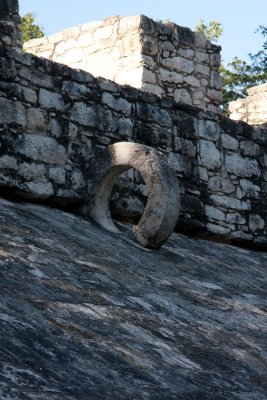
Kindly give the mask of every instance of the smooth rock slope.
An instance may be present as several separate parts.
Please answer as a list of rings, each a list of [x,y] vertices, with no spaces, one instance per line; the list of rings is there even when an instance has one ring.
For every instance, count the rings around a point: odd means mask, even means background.
[[[95,400],[126,399],[165,400],[180,399],[187,400],[263,400],[267,398],[267,321],[266,314],[267,254],[204,241],[173,234],[160,251],[148,251],[133,243],[128,236],[109,233],[79,217],[40,205],[13,202],[0,199],[0,252],[0,400]]]

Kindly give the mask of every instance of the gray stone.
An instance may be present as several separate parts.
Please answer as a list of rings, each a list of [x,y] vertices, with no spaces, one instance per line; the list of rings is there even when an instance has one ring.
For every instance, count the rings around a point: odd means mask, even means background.
[[[234,192],[235,188],[235,187],[231,181],[231,180],[227,178],[223,178],[220,176],[211,176],[209,179],[208,185],[209,189],[213,191],[225,193],[229,194]]]
[[[61,165],[65,165],[68,159],[64,146],[58,144],[55,139],[39,135],[23,135],[21,138],[21,143],[16,149],[19,154],[22,154],[31,159],[36,161],[40,161],[49,164]]]
[[[20,177],[24,177],[22,178],[27,181],[36,180],[39,178],[41,178],[41,180],[45,177],[46,171],[45,165],[33,163],[29,164],[30,163],[23,162],[23,163],[19,165],[19,168],[18,173]]]
[[[37,108],[29,108],[31,109],[27,109],[27,131],[30,132],[36,132],[34,133],[40,132],[45,133],[47,129],[47,115],[45,111],[41,109]]]
[[[239,144],[237,140],[231,136],[227,134],[222,134],[221,136],[222,144],[225,149],[227,149],[235,151],[239,148],[238,147]]]
[[[66,111],[66,106],[64,102],[63,98],[61,94],[56,92],[45,90],[47,89],[40,89],[39,96],[39,100],[40,106],[46,109],[50,109],[59,111],[63,112]]]
[[[91,218],[101,226],[111,232],[120,233],[112,222],[109,207],[109,200],[112,188],[117,177],[124,171],[130,168],[135,168],[142,176],[148,188],[149,195],[146,207],[142,217],[137,226],[133,227],[133,232],[136,239],[142,246],[156,249],[160,247],[170,235],[173,230],[179,215],[180,207],[178,184],[176,176],[173,170],[168,165],[167,160],[148,147],[133,143],[123,142],[119,142],[109,147],[105,153],[95,159],[97,175],[94,178],[94,188],[92,192],[92,197],[89,202],[88,211]]]
[[[30,198],[36,198],[40,200],[42,200],[50,198],[54,193],[53,187],[51,183],[46,181],[47,182],[35,181],[37,182],[32,181],[30,182],[25,184],[25,189],[29,191],[28,196]]]
[[[118,97],[116,97],[108,93],[103,93],[102,99],[103,103],[107,105],[112,109],[119,112],[130,115],[131,113],[131,104],[126,100],[122,98]]]
[[[223,227],[219,225],[208,223],[207,226],[208,231],[209,231],[217,235],[226,235],[230,233],[230,229],[228,228]]]
[[[26,127],[26,111],[24,107],[20,102],[16,101],[12,101],[5,98],[0,98],[0,125],[3,124],[15,124],[24,128]]]
[[[205,212],[208,217],[209,218],[221,221],[225,221],[225,213],[218,209],[214,207],[207,205],[205,207]]]
[[[245,158],[238,154],[227,154],[225,158],[225,164],[228,172],[235,174],[236,176],[243,177],[251,177],[255,176],[258,177],[261,173],[257,160],[252,160],[249,158]]]
[[[0,169],[7,169],[16,171],[18,168],[18,166],[16,157],[5,155],[1,157],[0,158]]]
[[[179,174],[183,174],[186,176],[190,176],[191,174],[191,163],[190,158],[187,157],[183,155],[174,153],[171,152],[168,156],[168,159],[172,168]]]
[[[220,133],[220,125],[212,121],[206,120],[197,120],[199,119],[195,120],[195,128],[197,133],[199,137],[215,141],[217,141],[219,137]]]
[[[240,147],[242,154],[249,156],[256,156],[259,154],[259,150],[260,150],[258,145],[257,144],[250,141],[243,141],[240,143]]]
[[[264,229],[265,224],[263,219],[257,214],[250,214],[249,217],[249,227],[252,232],[255,232],[256,230],[260,230]]]
[[[241,210],[239,211],[246,210],[250,210],[251,208],[251,203],[249,202],[243,202],[239,200],[232,197],[224,196],[223,196],[212,194],[210,197],[210,198],[214,203],[215,205],[219,206],[224,207],[227,209],[229,208],[235,210]]]
[[[261,188],[257,185],[248,180],[242,179],[240,181],[240,186],[244,196],[246,196],[254,198],[259,198],[260,196]]]
[[[49,169],[49,178],[53,180],[56,183],[61,185],[65,184],[66,174],[66,172],[64,168],[62,167],[53,167]]]
[[[221,155],[220,153],[213,142],[208,141],[204,140],[200,140],[199,143],[199,164],[203,166],[209,170],[213,170],[219,168],[221,165]]]
[[[246,223],[246,220],[241,214],[237,213],[229,213],[227,214],[226,215],[226,222],[228,222],[232,224],[236,224],[243,225]]]

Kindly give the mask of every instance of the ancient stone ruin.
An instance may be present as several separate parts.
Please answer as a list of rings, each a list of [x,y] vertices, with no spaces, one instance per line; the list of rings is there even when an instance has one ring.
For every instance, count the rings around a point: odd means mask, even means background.
[[[229,104],[230,118],[235,120],[247,122],[249,124],[254,125],[267,124],[267,83],[266,83],[251,88],[247,90],[248,94],[247,98],[235,100]]]
[[[210,43],[202,33],[194,33],[190,29],[181,27],[173,23],[166,24],[157,22],[142,15],[132,17],[112,17],[100,22],[94,22],[68,29],[52,36],[30,41],[24,45],[25,51],[69,66],[87,71],[98,77],[104,77],[122,85],[128,85],[162,97],[171,97],[177,102],[197,106],[203,109],[218,112],[222,101],[221,86],[221,78],[218,72],[220,61],[220,47]]]
[[[175,91],[186,90],[193,96],[195,90],[190,83],[203,80],[206,71],[206,81],[195,92],[212,90],[212,70],[219,81],[216,70],[218,66],[218,48],[211,47],[203,38],[176,26],[166,27],[145,17],[132,19],[146,25],[142,28],[147,38],[139,48],[139,57],[155,62],[154,54],[142,54],[158,47],[160,42],[165,49],[161,61],[168,60],[166,74],[174,77],[180,74],[185,87],[174,81],[170,82],[173,91],[170,96],[158,96],[154,93],[119,84],[106,78],[96,78],[90,73],[18,50],[20,36],[17,29],[17,1],[1,2],[1,29],[9,29],[10,38],[1,35],[0,80],[0,185],[2,194],[11,194],[61,207],[71,206],[73,210],[82,212],[90,201],[96,173],[94,167],[97,154],[118,142],[132,142],[149,146],[162,152],[177,175],[180,187],[181,205],[180,217],[175,227],[178,231],[211,236],[234,242],[257,246],[266,246],[267,202],[267,171],[266,128],[250,126],[243,122],[236,122],[208,110],[212,104],[217,107],[217,103],[195,104],[183,104],[180,97],[175,97]],[[114,187],[110,205],[113,215],[134,220],[139,219],[144,210],[147,197],[147,188],[141,176],[134,170],[128,170]],[[155,34],[161,30],[165,38],[157,42]],[[184,71],[177,72],[177,60],[179,65],[187,65]],[[158,81],[153,83],[155,89],[158,83],[160,93],[163,86]],[[8,13],[2,12],[8,5],[12,8]],[[148,70],[147,65],[142,65],[142,73]],[[161,63],[153,71],[162,71]],[[148,40],[148,27],[152,32]],[[136,23],[136,39],[139,29]],[[99,35],[105,35],[101,27]],[[191,75],[190,64],[195,72]],[[124,19],[113,19],[122,23]],[[66,39],[62,44],[70,45]]]

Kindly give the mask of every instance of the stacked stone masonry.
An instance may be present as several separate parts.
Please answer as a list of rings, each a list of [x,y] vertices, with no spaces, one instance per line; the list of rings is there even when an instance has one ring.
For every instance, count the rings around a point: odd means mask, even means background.
[[[210,43],[202,33],[194,33],[190,29],[181,27],[173,23],[164,24],[153,20],[141,15],[133,17],[110,17],[103,21],[90,23],[75,27],[49,37],[29,41],[23,46],[26,51],[72,67],[82,69],[91,73],[95,76],[101,76],[121,84],[127,84],[144,91],[154,93],[161,97],[173,97],[175,101],[197,106],[203,109],[218,112],[222,101],[221,86],[221,78],[218,70],[220,63],[220,47]]]
[[[248,97],[234,101],[229,104],[230,118],[235,120],[242,121],[246,122],[252,125],[267,124],[267,83],[265,83],[248,89]]]
[[[170,98],[161,98],[156,95],[118,84],[104,78],[96,78],[89,73],[20,51],[12,46],[0,46],[0,180],[1,194],[14,194],[55,205],[71,205],[82,211],[90,196],[95,158],[100,150],[111,144],[122,141],[130,141],[151,146],[166,154],[172,167],[176,171],[181,191],[181,214],[176,227],[179,231],[204,232],[223,237],[228,240],[243,241],[262,246],[267,245],[267,154],[266,129],[231,120],[215,113],[204,111],[196,107],[181,104]],[[129,171],[114,189],[111,206],[115,215],[134,218],[141,215],[146,199],[146,187],[136,171]]]
[[[183,106],[170,99],[161,99],[155,95],[145,93],[133,88],[121,86],[102,78],[97,79],[88,73],[11,49],[2,49],[1,56],[8,67],[0,70],[0,127],[1,131],[0,182],[2,191],[18,192],[24,197],[61,204],[85,204],[90,194],[90,178],[94,173],[90,163],[97,149],[119,141],[133,141],[154,147],[166,154],[179,179],[182,195],[182,212],[177,226],[179,230],[207,231],[231,238],[266,243],[267,173],[266,130],[249,126],[245,123],[232,121],[221,116],[188,106]],[[136,174],[128,173],[128,179],[120,190],[113,195],[113,209],[120,215],[141,215],[147,190]]]

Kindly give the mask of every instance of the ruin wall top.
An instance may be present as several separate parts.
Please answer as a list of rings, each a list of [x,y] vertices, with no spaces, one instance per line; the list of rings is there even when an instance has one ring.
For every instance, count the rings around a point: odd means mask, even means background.
[[[117,16],[108,18],[100,22],[93,22],[71,28],[49,37],[29,41],[23,46],[26,51],[72,67],[82,69],[91,73],[95,76],[100,76],[114,81],[120,84],[126,84],[157,95],[161,97],[172,97],[175,101],[197,106],[205,110],[217,112],[222,101],[221,86],[221,79],[218,70],[220,63],[220,47],[210,43],[202,33],[196,33],[187,28],[181,27],[173,23],[166,24],[154,21],[142,15],[131,17],[123,17]]]

